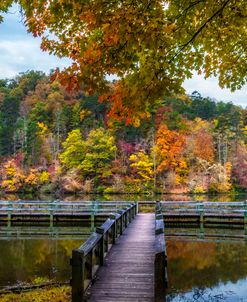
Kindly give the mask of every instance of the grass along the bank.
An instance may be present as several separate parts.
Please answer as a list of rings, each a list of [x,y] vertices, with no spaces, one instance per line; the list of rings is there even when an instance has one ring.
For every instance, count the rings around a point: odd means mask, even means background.
[[[70,302],[71,300],[71,288],[68,286],[63,286],[59,287],[51,287],[43,289],[38,289],[26,292],[14,293],[5,294],[0,296],[0,302],[51,302],[49,301],[56,302]]]

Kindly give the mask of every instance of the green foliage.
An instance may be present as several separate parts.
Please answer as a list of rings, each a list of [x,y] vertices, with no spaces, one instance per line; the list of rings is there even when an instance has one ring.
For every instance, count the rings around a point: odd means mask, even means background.
[[[70,132],[66,140],[63,144],[64,151],[59,155],[62,164],[65,165],[66,169],[71,169],[73,168],[80,169],[82,161],[84,160],[85,156],[85,152],[86,148],[85,143],[82,138],[82,135],[79,129],[75,129]]]
[[[21,90],[23,94],[27,95],[28,93],[29,92],[34,90],[39,80],[40,80],[45,77],[45,76],[44,72],[31,70],[31,71],[24,72],[19,74],[19,75],[16,79],[17,82],[19,82],[18,85]]]
[[[86,150],[85,153],[85,157],[81,164],[81,169],[85,177],[92,176],[98,176],[104,179],[110,176],[111,174],[112,161],[115,156],[117,148],[116,147],[114,138],[109,131],[103,128],[100,128],[90,131],[89,135],[85,143]]]
[[[39,124],[40,123],[46,123],[48,124],[50,120],[46,110],[45,105],[43,102],[37,102],[34,107],[30,112],[27,119],[26,123],[27,123],[26,129],[24,129],[26,132],[26,143],[24,147],[27,157],[26,159],[31,163],[37,163],[39,158],[40,158],[42,150],[42,145],[43,143],[40,136],[38,135],[39,129],[40,131]],[[23,127],[25,127],[25,125],[23,122]]]
[[[97,128],[99,129],[91,130],[86,140],[83,140],[82,135],[79,129],[72,130],[69,134],[67,140],[63,143],[64,151],[60,155],[61,163],[65,165],[66,169],[72,169],[74,168],[80,171],[85,178],[90,177],[100,177],[104,179],[111,175],[111,171],[112,161],[115,155],[116,149],[114,138],[110,133],[110,132],[102,128]]]
[[[20,102],[18,98],[16,97],[7,95],[4,99],[2,105],[1,103],[0,120],[0,154],[3,155],[8,155],[14,152],[14,135],[16,127],[17,120],[19,115]]]

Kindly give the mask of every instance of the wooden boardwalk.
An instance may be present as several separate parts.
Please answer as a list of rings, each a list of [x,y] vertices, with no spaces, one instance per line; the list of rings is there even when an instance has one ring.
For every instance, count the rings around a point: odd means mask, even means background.
[[[112,248],[106,257],[104,266],[99,269],[96,280],[88,292],[88,301],[93,302],[149,302],[154,301],[154,260],[155,254],[154,250],[155,232],[155,218],[154,214],[138,214]]]

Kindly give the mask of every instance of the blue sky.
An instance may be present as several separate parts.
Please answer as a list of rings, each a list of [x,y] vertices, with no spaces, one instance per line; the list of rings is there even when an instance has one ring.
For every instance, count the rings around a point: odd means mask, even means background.
[[[0,24],[0,78],[4,78],[13,77],[20,72],[31,70],[40,70],[47,72],[57,67],[63,68],[69,64],[69,60],[65,59],[60,59],[47,53],[40,51],[40,39],[34,37],[26,31],[16,7],[12,7],[9,12],[4,18],[4,22]],[[200,92],[204,96],[208,96],[217,99],[217,100],[228,101],[247,107],[247,84],[240,90],[233,93],[227,89],[222,89],[218,86],[216,78],[211,78],[206,80],[201,76],[195,74],[192,79],[187,80],[183,83],[187,93],[191,93],[196,90]]]

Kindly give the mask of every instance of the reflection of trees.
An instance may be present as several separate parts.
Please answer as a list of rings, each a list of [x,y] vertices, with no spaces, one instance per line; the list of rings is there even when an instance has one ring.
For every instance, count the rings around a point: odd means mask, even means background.
[[[192,195],[188,194],[169,194],[154,196],[145,195],[137,194],[132,195],[120,194],[116,195],[112,194],[99,195],[97,194],[89,195],[81,194],[74,195],[74,194],[63,196],[58,196],[54,194],[40,194],[37,196],[33,194],[5,194],[1,196],[1,199],[8,200],[43,200],[47,201],[54,200],[58,198],[67,201],[79,201],[86,200],[84,201],[93,200],[106,201],[123,200],[130,201],[137,200],[135,201],[150,200],[154,200],[183,201],[197,200],[200,201],[222,201],[246,200],[247,196],[246,194],[239,195],[227,194],[218,194],[210,195],[202,194],[204,195],[196,194]]]
[[[185,302],[221,302],[227,300],[227,298],[235,296],[233,292],[230,292],[214,294],[213,294],[210,289],[206,288],[196,288],[192,293],[180,294],[172,294],[167,298],[167,302],[173,302],[171,301],[178,302],[182,301]]]
[[[203,288],[216,286],[220,282],[225,282],[230,281],[235,282],[247,276],[247,246],[243,243],[228,243],[206,242],[194,242],[172,241],[167,241],[168,263],[169,284],[180,290],[185,291],[189,290],[195,287]]]
[[[19,281],[25,281],[30,282],[37,277],[42,277],[62,281],[70,278],[70,272],[69,259],[72,249],[81,245],[83,241],[67,240],[13,240],[9,241],[0,241],[0,286],[9,284],[13,284]]]

